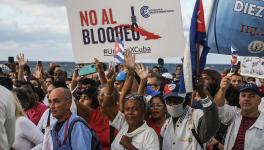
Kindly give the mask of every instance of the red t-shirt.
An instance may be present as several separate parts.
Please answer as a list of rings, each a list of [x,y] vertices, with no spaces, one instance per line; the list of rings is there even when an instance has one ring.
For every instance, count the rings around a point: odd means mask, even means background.
[[[248,129],[254,124],[257,119],[258,118],[254,118],[242,117],[241,123],[239,129],[236,139],[233,149],[234,150],[244,150],[245,136],[247,129]]]
[[[108,116],[103,116],[101,110],[100,112],[100,108],[99,107],[91,111],[89,122],[89,126],[95,131],[97,136],[98,136],[99,140],[100,144],[101,142],[102,148],[104,150],[110,150],[111,145],[110,144],[110,133],[109,120]],[[115,132],[114,136],[116,136],[117,132],[117,130],[115,130]],[[113,138],[114,140],[114,137]]]
[[[152,128],[154,129],[158,136],[159,138],[160,136],[161,127],[160,127],[156,124],[152,118],[148,118],[150,119],[147,119],[147,125]]]
[[[45,111],[47,108],[47,106],[39,102],[35,105],[35,106],[29,109],[25,112],[28,118],[36,125],[37,125],[42,115]]]

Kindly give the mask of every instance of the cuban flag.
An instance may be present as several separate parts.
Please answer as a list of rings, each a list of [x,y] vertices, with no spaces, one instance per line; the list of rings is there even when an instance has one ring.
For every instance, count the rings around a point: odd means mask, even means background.
[[[238,63],[238,51],[235,47],[231,45],[231,67],[236,66]]]
[[[124,52],[125,54],[124,45],[122,41],[121,41],[117,38],[115,43],[114,54],[114,59],[115,61],[113,62],[119,63],[123,63],[124,61]]]
[[[197,63],[196,58],[198,54],[199,56],[199,72],[201,73],[203,70],[205,66],[206,62],[206,58],[210,48],[208,47],[207,43],[206,34],[206,30],[204,16],[204,12],[203,7],[202,0],[196,0],[196,1],[191,21],[190,30],[186,43],[185,50],[182,73],[180,81],[179,93],[183,93],[192,92],[193,90],[194,85],[193,78],[196,74],[197,70]],[[198,52],[198,48],[199,50],[199,55]]]

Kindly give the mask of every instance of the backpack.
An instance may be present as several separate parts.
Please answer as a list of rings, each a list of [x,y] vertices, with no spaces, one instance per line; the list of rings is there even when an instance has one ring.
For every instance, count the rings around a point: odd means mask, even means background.
[[[71,140],[71,134],[73,127],[76,122],[80,122],[84,124],[90,131],[92,133],[91,146],[91,150],[99,150],[103,149],[101,147],[101,145],[95,132],[90,128],[85,120],[80,117],[76,117],[75,119],[74,117],[69,126],[68,132],[69,144],[72,149]]]

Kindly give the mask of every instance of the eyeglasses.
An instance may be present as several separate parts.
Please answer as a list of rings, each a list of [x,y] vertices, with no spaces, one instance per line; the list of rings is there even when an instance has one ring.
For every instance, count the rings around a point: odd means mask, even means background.
[[[141,106],[139,107],[143,107],[145,110],[146,106],[145,100],[143,95],[133,94],[127,94],[125,97],[125,99],[126,101],[131,100],[139,101],[141,104],[140,103]]]
[[[126,100],[130,99],[143,100],[144,100],[144,96],[143,95],[133,94],[127,94],[125,97]]]

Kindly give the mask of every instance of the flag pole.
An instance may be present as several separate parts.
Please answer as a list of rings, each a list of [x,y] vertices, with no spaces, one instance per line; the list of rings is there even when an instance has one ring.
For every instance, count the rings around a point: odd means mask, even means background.
[[[197,86],[199,78],[200,70],[200,45],[198,42],[196,45],[197,52],[196,53],[196,73],[194,81],[195,85],[194,83],[195,86],[194,89],[197,90]]]

